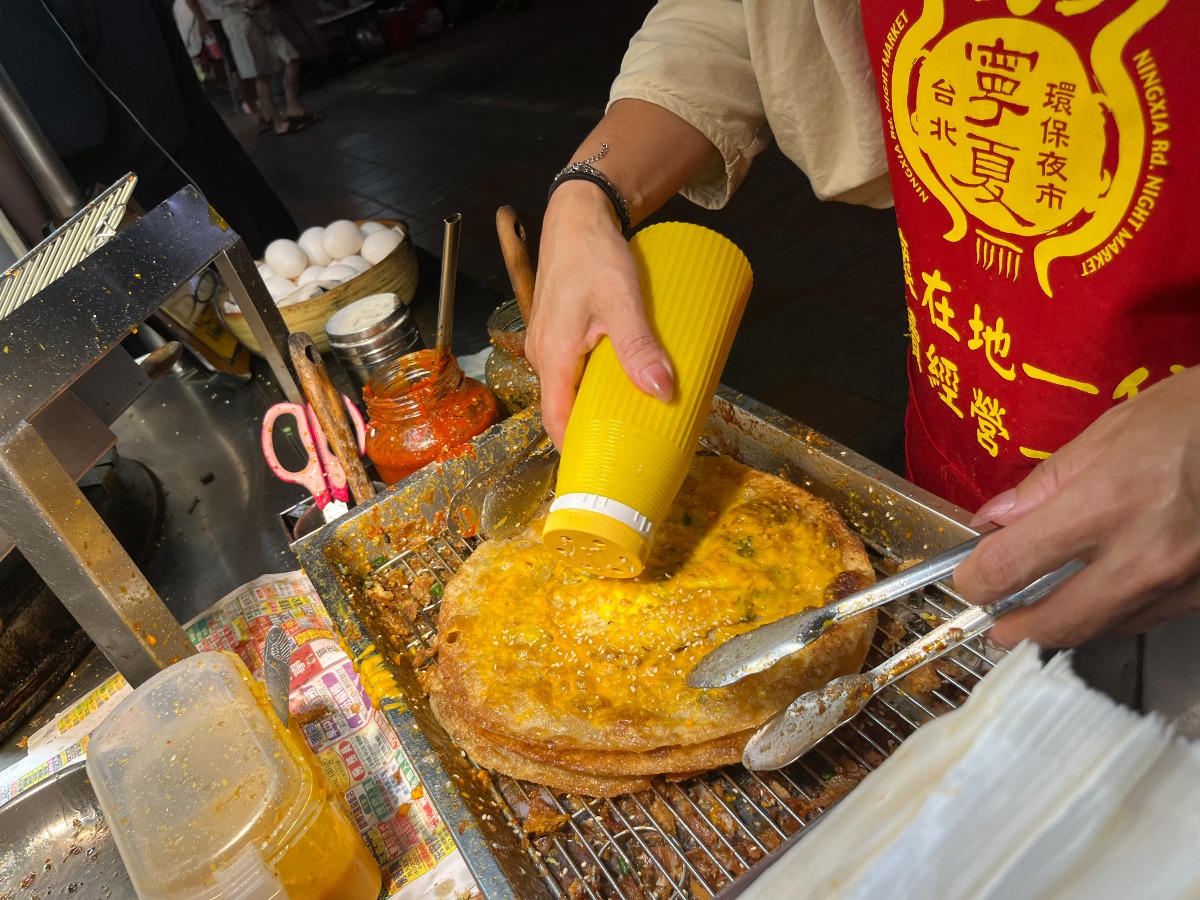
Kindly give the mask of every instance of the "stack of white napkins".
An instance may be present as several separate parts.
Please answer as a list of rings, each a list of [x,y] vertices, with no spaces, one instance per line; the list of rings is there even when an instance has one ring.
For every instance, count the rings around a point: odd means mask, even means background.
[[[1071,671],[1067,653],[1041,665],[1035,646],[1022,645],[994,669],[961,708],[923,727],[739,896],[759,898],[1057,898],[1200,898],[1200,748],[1176,737],[1158,717],[1142,717],[1089,688]]]

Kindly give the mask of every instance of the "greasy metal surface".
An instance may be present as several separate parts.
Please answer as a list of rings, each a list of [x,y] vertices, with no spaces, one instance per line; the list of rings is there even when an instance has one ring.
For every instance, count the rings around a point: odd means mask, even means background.
[[[0,320],[0,342],[8,351],[0,355],[0,436],[42,407],[70,384],[223,249],[241,242],[193,188],[184,188],[108,241],[80,263]]]
[[[151,379],[134,360],[123,346],[118,345],[97,360],[75,380],[70,389],[104,424],[110,424],[149,387]]]
[[[71,390],[66,390],[29,420],[71,478],[78,481],[116,444],[116,437],[105,422]]]
[[[0,898],[77,897],[81,900],[136,900],[136,894],[80,761],[62,771],[0,808],[0,880]]]
[[[166,666],[195,652],[194,647],[133,561],[30,423],[21,423],[0,442],[0,516],[25,557],[80,625],[131,684],[138,685]]]
[[[265,410],[285,397],[264,364],[256,360],[254,377],[247,383],[206,375],[185,358],[178,369],[152,384],[142,397],[113,424],[122,456],[144,461],[160,480],[167,498],[162,545],[142,570],[179,622],[190,620],[232,589],[265,573],[293,571],[297,565],[277,513],[308,495],[304,488],[276,479],[261,455],[260,426]],[[279,435],[275,447],[283,463],[297,468],[303,458],[297,439]]]
[[[0,832],[11,838],[6,846],[0,846],[0,897],[24,897],[78,896],[97,899],[137,897],[89,783],[83,765],[79,763],[60,772],[0,810]]]
[[[0,743],[0,772],[24,759],[27,755],[26,748],[29,737],[63,711],[73,706],[85,695],[100,685],[115,673],[111,663],[93,645],[82,661],[72,670],[67,678],[34,712],[20,727]]]
[[[270,474],[259,452],[259,425],[265,408],[284,399],[263,362],[255,361],[256,377],[246,385],[229,378],[207,376],[185,356],[177,370],[156,381],[113,425],[122,459],[144,461],[160,480],[166,498],[161,543],[141,570],[178,620],[188,621],[232,589],[264,573],[289,571],[298,567],[277,514],[307,494],[302,488],[279,481]],[[0,770],[26,756],[18,742],[115,672],[111,664],[96,650],[34,717],[0,745]],[[290,439],[277,441],[277,450],[288,465],[296,465],[301,457],[298,445]]]
[[[219,255],[222,272],[240,300],[255,329],[284,334],[283,320],[266,291],[242,242],[196,190],[188,186],[169,198],[0,319],[0,517],[9,536],[125,678],[136,686],[162,667],[191,653],[193,648],[151,586],[84,501],[72,479],[28,420],[59,396],[184,283]],[[298,395],[290,371],[275,355],[275,376],[289,395]]]
[[[90,651],[95,649],[92,641],[19,553],[6,558],[0,596],[0,740],[21,728],[31,712],[43,704]],[[150,472],[135,460],[121,459],[115,450],[81,480],[80,489],[133,559],[143,565],[161,536],[163,501],[161,488]]]
[[[3,589],[0,593],[0,741],[18,729],[30,713],[46,700],[94,645],[60,603],[25,562],[15,555],[16,569],[3,580]],[[0,769],[6,767],[0,759]]]
[[[400,688],[399,708],[383,705],[487,897],[708,897],[748,881],[766,856],[803,830],[922,723],[958,704],[992,663],[976,642],[957,649],[939,663],[938,676],[926,685],[893,685],[878,694],[855,721],[837,730],[798,762],[777,772],[753,774],[736,765],[675,784],[657,781],[650,792],[607,800],[553,794],[537,786],[474,769],[432,717],[415,675],[436,635],[437,603],[429,603],[410,620],[411,636],[387,634],[360,595],[363,581],[382,564],[445,582],[474,547],[443,529],[449,495],[476,473],[527,442],[538,425],[536,417],[521,414],[484,433],[475,444],[475,458],[449,461],[441,470],[423,471],[335,523],[297,542],[296,551],[356,654],[363,655],[374,642],[383,652]],[[971,536],[965,514],[812,431],[744,397],[723,389],[714,404],[703,439],[708,447],[787,478],[830,500],[863,538],[880,577],[893,573],[901,563],[947,548]],[[874,667],[964,606],[953,593],[940,586],[884,607],[867,666]],[[519,816],[536,795],[567,818],[555,832],[531,838],[523,833]]]
[[[471,545],[455,539],[426,547],[421,535],[442,528],[451,495],[473,476],[529,442],[541,427],[536,416],[518,415],[488,430],[476,440],[473,454],[447,461],[438,471],[424,470],[352,511],[350,515],[302,538],[293,547],[355,655],[361,658],[373,642],[349,599],[346,589],[373,571],[373,563],[412,549],[417,566],[448,576],[471,551]],[[512,830],[496,804],[491,787],[477,780],[472,767],[452,744],[428,708],[412,666],[405,664],[405,649],[379,643],[402,694],[396,698],[384,698],[382,704],[436,808],[448,824],[462,853],[488,898],[518,898],[528,900],[555,895],[536,865],[521,848],[521,836]],[[436,621],[426,621],[422,626],[432,629]]]
[[[69,388],[28,419],[72,480],[78,481],[116,444],[116,436],[108,426],[148,385],[149,381],[123,348],[118,345],[100,360]],[[15,547],[13,540],[0,529],[0,559],[5,558]]]

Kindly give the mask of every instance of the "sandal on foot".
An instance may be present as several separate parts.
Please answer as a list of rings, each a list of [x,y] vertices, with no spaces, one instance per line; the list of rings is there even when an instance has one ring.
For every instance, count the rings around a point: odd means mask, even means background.
[[[304,130],[306,126],[294,119],[288,119],[286,126],[283,130],[275,130],[274,134],[282,136],[295,134]]]

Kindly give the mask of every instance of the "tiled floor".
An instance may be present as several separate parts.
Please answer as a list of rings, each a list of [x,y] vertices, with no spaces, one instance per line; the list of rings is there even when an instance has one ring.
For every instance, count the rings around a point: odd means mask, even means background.
[[[479,15],[432,39],[336,77],[309,91],[304,100],[323,118],[318,126],[291,137],[260,136],[240,114],[229,120],[303,228],[343,216],[393,216],[408,221],[417,245],[434,254],[441,253],[443,216],[463,212],[461,272],[483,287],[472,294],[481,316],[508,287],[493,224],[498,205],[515,205],[536,248],[547,185],[602,112],[608,88],[628,40],[651,4],[594,0],[542,0],[518,13]],[[749,179],[725,210],[710,213],[676,197],[654,218],[695,221],[717,229],[740,245],[755,268],[756,284],[723,381],[820,430],[892,469],[902,470],[902,410],[905,399],[906,323],[899,251],[892,213],[817,202],[802,175],[774,148],[758,159]],[[436,281],[436,267],[425,259],[424,286]],[[428,303],[431,295],[423,290],[417,303]]]

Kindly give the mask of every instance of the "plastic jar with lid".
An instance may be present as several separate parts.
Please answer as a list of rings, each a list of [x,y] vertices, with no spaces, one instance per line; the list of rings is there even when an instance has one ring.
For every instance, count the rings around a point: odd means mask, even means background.
[[[493,311],[487,322],[487,329],[493,349],[485,364],[485,381],[497,396],[506,413],[511,415],[540,401],[540,387],[537,373],[525,355],[526,325],[515,300],[510,300]]]
[[[367,383],[363,395],[369,418],[366,432],[366,452],[384,483],[394,484],[431,462],[449,459],[473,438],[498,421],[500,409],[497,399],[491,390],[477,380],[466,377],[452,353],[439,357],[434,350],[423,350],[404,356],[376,372]]]
[[[238,656],[227,652],[201,652],[160,671],[126,697],[92,734],[87,756],[87,772],[138,897],[147,900],[205,900],[288,897],[292,900],[376,900],[382,883],[379,867],[351,820],[331,793],[323,771],[296,730],[289,730],[274,713],[264,691]]]

